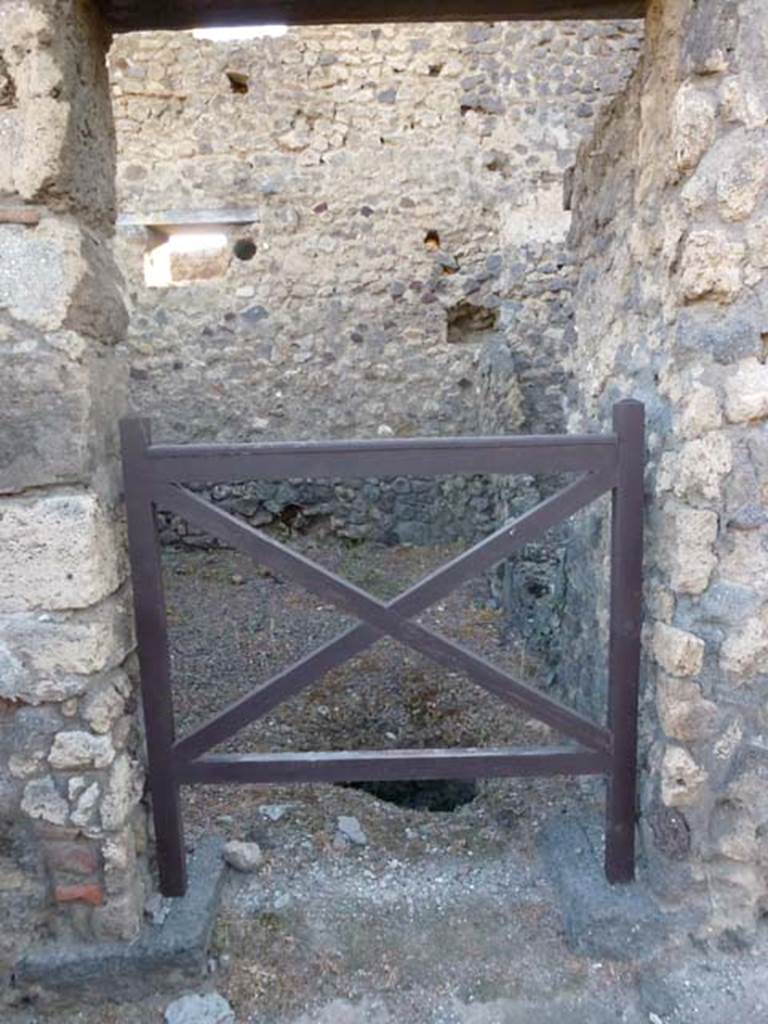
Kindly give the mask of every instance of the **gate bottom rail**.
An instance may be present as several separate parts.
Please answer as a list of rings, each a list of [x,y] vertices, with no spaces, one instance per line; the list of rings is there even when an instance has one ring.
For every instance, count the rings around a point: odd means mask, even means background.
[[[273,783],[393,781],[403,779],[465,779],[498,777],[602,774],[610,769],[610,755],[606,752],[593,751],[586,748],[553,746],[516,748],[463,748],[284,753],[205,756],[179,766],[177,778],[180,784],[201,783]]]

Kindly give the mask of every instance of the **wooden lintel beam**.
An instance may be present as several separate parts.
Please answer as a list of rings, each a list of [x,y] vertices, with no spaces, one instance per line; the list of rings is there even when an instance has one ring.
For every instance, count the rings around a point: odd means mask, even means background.
[[[135,0],[99,0],[105,19],[113,31],[166,30],[270,24],[307,25],[354,23],[555,20],[608,20],[642,18],[646,12],[647,0],[266,0]]]

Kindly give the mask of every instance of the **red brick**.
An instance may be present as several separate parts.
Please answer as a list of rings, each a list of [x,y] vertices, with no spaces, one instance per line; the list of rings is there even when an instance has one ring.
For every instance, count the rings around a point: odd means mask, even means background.
[[[49,842],[45,846],[47,866],[54,872],[63,872],[85,876],[95,875],[99,868],[99,852],[96,844],[81,842],[63,841]]]
[[[73,902],[83,902],[92,905],[101,905],[104,900],[104,891],[102,885],[98,883],[84,883],[73,885],[57,885],[54,890],[54,898],[58,903]]]
[[[37,207],[16,207],[14,208],[0,208],[0,223],[22,224],[29,225],[38,225],[41,219],[41,209]]]

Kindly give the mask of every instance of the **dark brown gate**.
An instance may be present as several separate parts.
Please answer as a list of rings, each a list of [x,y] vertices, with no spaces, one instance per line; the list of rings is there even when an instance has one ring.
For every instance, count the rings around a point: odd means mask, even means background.
[[[641,613],[644,441],[644,407],[627,399],[614,405],[612,435],[468,437],[221,446],[151,444],[149,421],[126,419],[121,425],[131,567],[151,790],[161,888],[166,896],[181,896],[186,890],[186,867],[179,790],[183,784],[237,782],[246,783],[330,782],[570,774],[604,774],[608,781],[605,868],[610,882],[628,882],[634,877],[637,710]],[[386,603],[381,601],[188,490],[183,484],[254,479],[519,472],[528,473],[579,472],[576,480]],[[600,725],[519,681],[457,643],[412,620],[467,579],[481,573],[609,490],[612,494],[608,724]],[[285,669],[184,737],[175,736],[165,609],[155,507],[174,512],[360,619],[359,623]],[[577,742],[571,745],[537,748],[411,750],[224,755],[205,752],[380,639],[385,634],[398,640],[453,671],[461,671],[487,690]]]

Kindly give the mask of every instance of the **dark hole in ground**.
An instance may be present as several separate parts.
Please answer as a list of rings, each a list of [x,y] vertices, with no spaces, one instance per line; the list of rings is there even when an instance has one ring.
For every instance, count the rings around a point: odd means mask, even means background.
[[[380,799],[406,809],[434,812],[451,812],[473,801],[477,795],[477,785],[475,781],[439,779],[441,780],[412,780],[359,782],[343,784],[351,788],[362,790]]]

